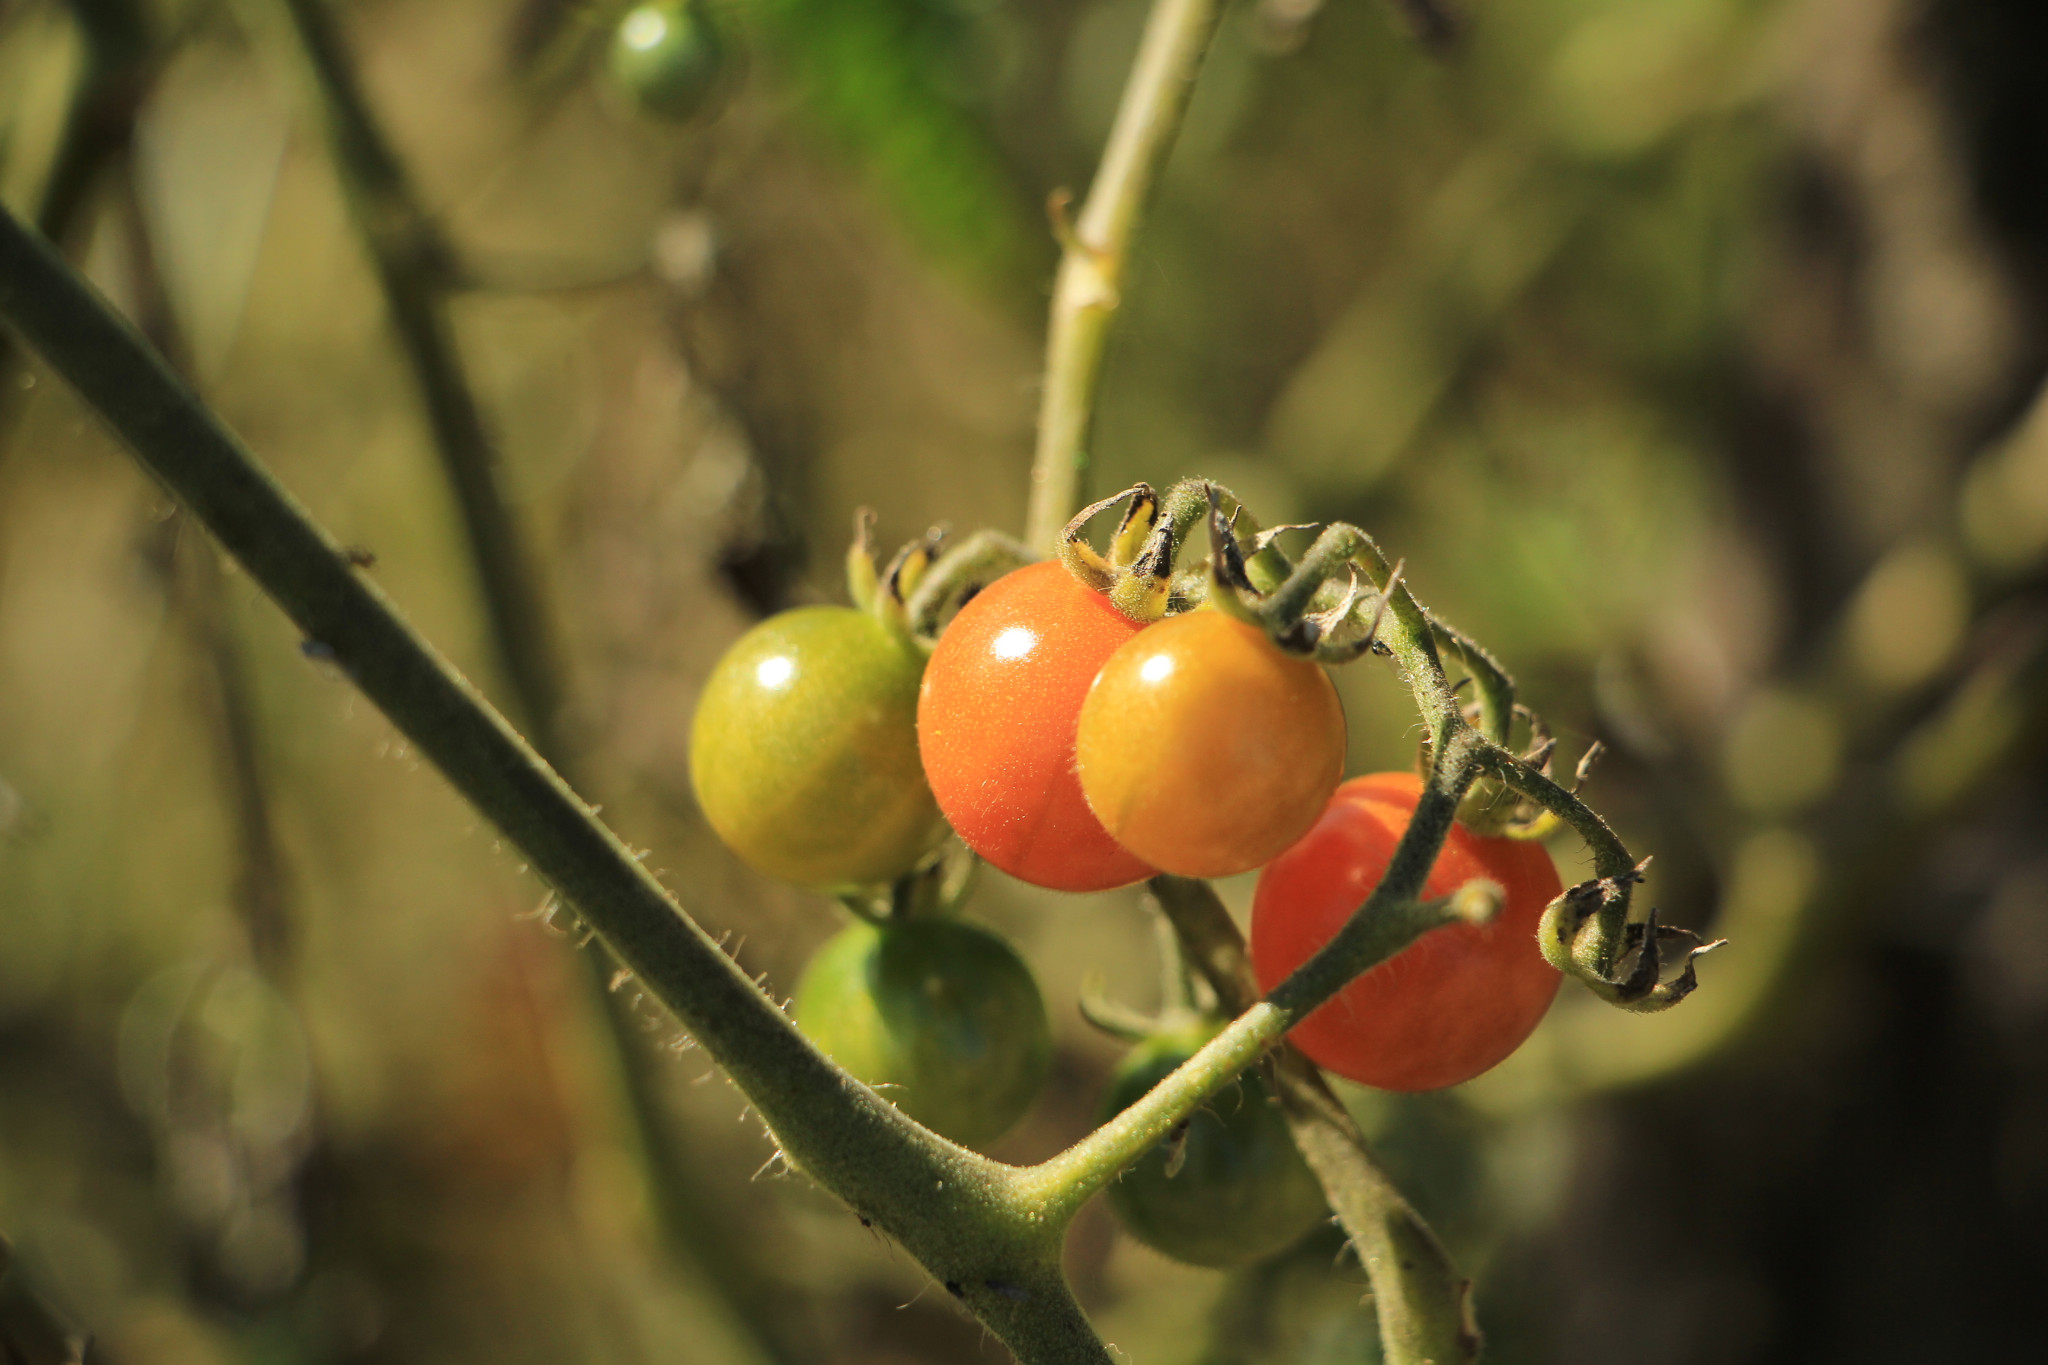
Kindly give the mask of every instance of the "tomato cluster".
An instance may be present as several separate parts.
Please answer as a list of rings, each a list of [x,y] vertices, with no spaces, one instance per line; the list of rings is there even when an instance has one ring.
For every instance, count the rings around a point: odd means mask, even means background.
[[[810,607],[780,614],[742,636],[707,679],[693,725],[691,775],[700,805],[720,839],[760,872],[837,894],[864,919],[824,944],[804,973],[793,1000],[797,1023],[826,1053],[932,1130],[968,1145],[992,1141],[1024,1114],[1047,1076],[1051,1046],[1045,1008],[1027,965],[1002,938],[952,917],[956,896],[935,896],[948,828],[976,855],[1024,882],[1067,892],[1110,890],[1154,874],[1217,878],[1259,868],[1250,945],[1258,981],[1269,991],[1331,939],[1378,884],[1423,790],[1414,774],[1378,774],[1341,785],[1345,716],[1320,658],[1357,657],[1378,622],[1324,653],[1314,647],[1352,611],[1358,589],[1289,621],[1224,607],[1251,578],[1211,491],[1216,595],[1180,600],[1163,574],[1136,585],[1128,534],[1115,575],[1089,575],[1073,556],[961,582],[933,573],[944,594],[918,592],[942,541],[936,531],[878,574],[863,533],[850,562],[857,608]],[[1505,908],[1492,923],[1439,928],[1355,981],[1296,1025],[1290,1036],[1319,1065],[1376,1088],[1423,1091],[1462,1082],[1500,1061],[1537,1025],[1560,981],[1535,944],[1537,919],[1562,890],[1546,852],[1531,842],[1481,836],[1460,825],[1450,832],[1423,894],[1437,898],[1481,877],[1505,888]],[[1236,1265],[1280,1251],[1326,1215],[1324,1201],[1262,1083],[1253,1075],[1191,1118],[1167,1149],[1149,1154],[1112,1189],[1111,1205],[1140,1240],[1196,1265]],[[1125,1059],[1105,1101],[1105,1119],[1133,1103],[1215,1032],[1181,1017]],[[942,631],[944,606],[965,597]]]

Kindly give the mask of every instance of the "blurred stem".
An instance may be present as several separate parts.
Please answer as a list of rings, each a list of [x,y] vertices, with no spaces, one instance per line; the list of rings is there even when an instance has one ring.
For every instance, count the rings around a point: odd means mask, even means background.
[[[1378,1315],[1384,1359],[1391,1365],[1446,1364],[1477,1359],[1480,1342],[1468,1313],[1470,1281],[1460,1275],[1432,1231],[1375,1162],[1360,1132],[1315,1065],[1290,1044],[1275,1052],[1275,1086],[1296,1143],[1323,1186],[1368,1275]],[[1179,937],[1185,959],[1203,975],[1227,1013],[1241,1013],[1260,998],[1243,937],[1213,889],[1206,882],[1161,875],[1148,884]]]
[[[88,51],[85,69],[71,95],[57,151],[32,217],[42,235],[61,245],[73,237],[92,190],[107,166],[123,157],[133,143],[136,118],[152,84],[155,71],[148,26],[138,0],[68,0]],[[0,334],[0,427],[5,427],[5,407],[15,402],[21,390],[16,378],[21,362],[9,337]]]
[[[400,161],[372,113],[324,0],[273,0],[290,25],[335,163],[398,337],[421,393],[435,447],[456,501],[471,550],[496,652],[523,724],[541,751],[559,763],[564,756],[557,732],[561,697],[552,639],[532,563],[497,475],[497,455],[457,352],[447,305],[459,272],[454,253],[418,197]]]
[[[491,644],[515,708],[535,748],[556,770],[581,787],[588,781],[559,723],[564,690],[535,562],[502,484],[495,449],[458,353],[447,304],[460,275],[455,253],[424,206],[369,104],[324,0],[274,0],[290,23],[336,164],[396,331],[421,393],[442,471],[456,502],[485,608]],[[661,1102],[658,1064],[626,1001],[613,987],[618,964],[602,944],[592,943],[581,956],[587,997],[600,1013],[667,1250],[694,1265],[714,1287],[768,1358],[793,1362],[788,1314],[770,1306],[770,1289],[744,1252],[748,1239],[723,1235],[681,1156],[681,1136]]]
[[[88,1338],[78,1332],[29,1284],[6,1238],[0,1235],[0,1360],[10,1365],[84,1365],[93,1359]]]
[[[1078,504],[1085,453],[1110,327],[1121,301],[1121,288],[1137,228],[1177,135],[1197,74],[1222,12],[1222,0],[1155,0],[1096,176],[1078,218],[1065,229],[1063,201],[1054,203],[1061,220],[1063,253],[1051,307],[1043,388],[1024,542],[1033,554],[1049,553]]]
[[[293,935],[284,862],[278,847],[245,664],[230,623],[212,545],[194,536],[183,571],[175,561],[170,567],[174,606],[202,656],[213,701],[213,719],[218,733],[223,787],[236,838],[236,871],[233,898],[254,959],[266,978],[281,986],[293,977]]]
[[[216,732],[222,794],[233,832],[235,876],[231,902],[240,920],[250,955],[264,977],[291,997],[293,932],[285,867],[277,842],[269,791],[263,775],[260,739],[245,665],[230,621],[215,553],[181,509],[168,524],[163,569],[166,595],[174,617],[198,652],[206,678],[208,720]],[[137,327],[162,351],[189,372],[189,356],[161,274],[135,179],[133,157],[119,155],[118,202],[125,221],[129,268]],[[191,553],[179,553],[189,533]]]

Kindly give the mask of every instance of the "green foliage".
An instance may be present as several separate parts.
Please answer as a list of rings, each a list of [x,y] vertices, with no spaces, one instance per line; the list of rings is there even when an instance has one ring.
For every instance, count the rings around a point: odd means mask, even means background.
[[[760,0],[751,14],[766,45],[800,91],[809,124],[854,159],[876,191],[929,250],[974,272],[1003,282],[1046,261],[1041,233],[977,95],[988,74],[979,68],[982,15],[959,0]]]

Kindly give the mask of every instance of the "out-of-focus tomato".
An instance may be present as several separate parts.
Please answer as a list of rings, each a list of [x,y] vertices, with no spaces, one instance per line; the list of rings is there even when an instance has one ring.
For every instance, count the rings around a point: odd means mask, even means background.
[[[1125,1228],[1141,1241],[1168,1256],[1199,1266],[1230,1267],[1248,1264],[1284,1251],[1329,1216],[1323,1191],[1294,1145],[1285,1121],[1259,1076],[1249,1073],[1187,1118],[1178,1167],[1169,1175],[1170,1143],[1154,1148],[1108,1187],[1107,1200]],[[1098,1119],[1104,1122],[1131,1105],[1199,1049],[1215,1033],[1214,1027],[1162,1035],[1140,1044],[1117,1066]]]

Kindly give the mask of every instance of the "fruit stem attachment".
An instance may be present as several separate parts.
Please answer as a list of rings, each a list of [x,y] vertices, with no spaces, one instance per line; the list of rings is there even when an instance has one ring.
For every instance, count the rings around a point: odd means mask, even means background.
[[[1314,1064],[1292,1046],[1284,1044],[1274,1053],[1273,1083],[1296,1143],[1317,1176],[1370,1281],[1387,1365],[1463,1362],[1477,1359],[1480,1339],[1469,1313],[1470,1282],[1461,1275],[1429,1227],[1375,1161],[1355,1123]],[[1160,875],[1148,885],[1178,937],[1184,959],[1207,981],[1224,1011],[1241,1014],[1259,998],[1245,939],[1212,888],[1202,881]]]
[[[1266,999],[1251,1004],[1210,1041],[1139,1100],[1061,1154],[1018,1175],[1020,1193],[1049,1220],[1063,1221],[1096,1192],[1161,1141],[1198,1105],[1273,1047],[1287,1028],[1359,974],[1388,959],[1434,928],[1488,914],[1497,902],[1483,890],[1424,901],[1415,899],[1447,834],[1457,801],[1452,797],[1440,820],[1425,821],[1419,812],[1380,885],[1338,936]]]
[[[1110,326],[1121,301],[1122,282],[1136,230],[1180,127],[1195,79],[1222,12],[1222,0],[1155,0],[1097,173],[1077,220],[1065,227],[1065,196],[1054,199],[1053,216],[1064,248],[1051,304],[1043,389],[1024,542],[1038,553],[1048,553],[1078,503],[1085,452]]]

